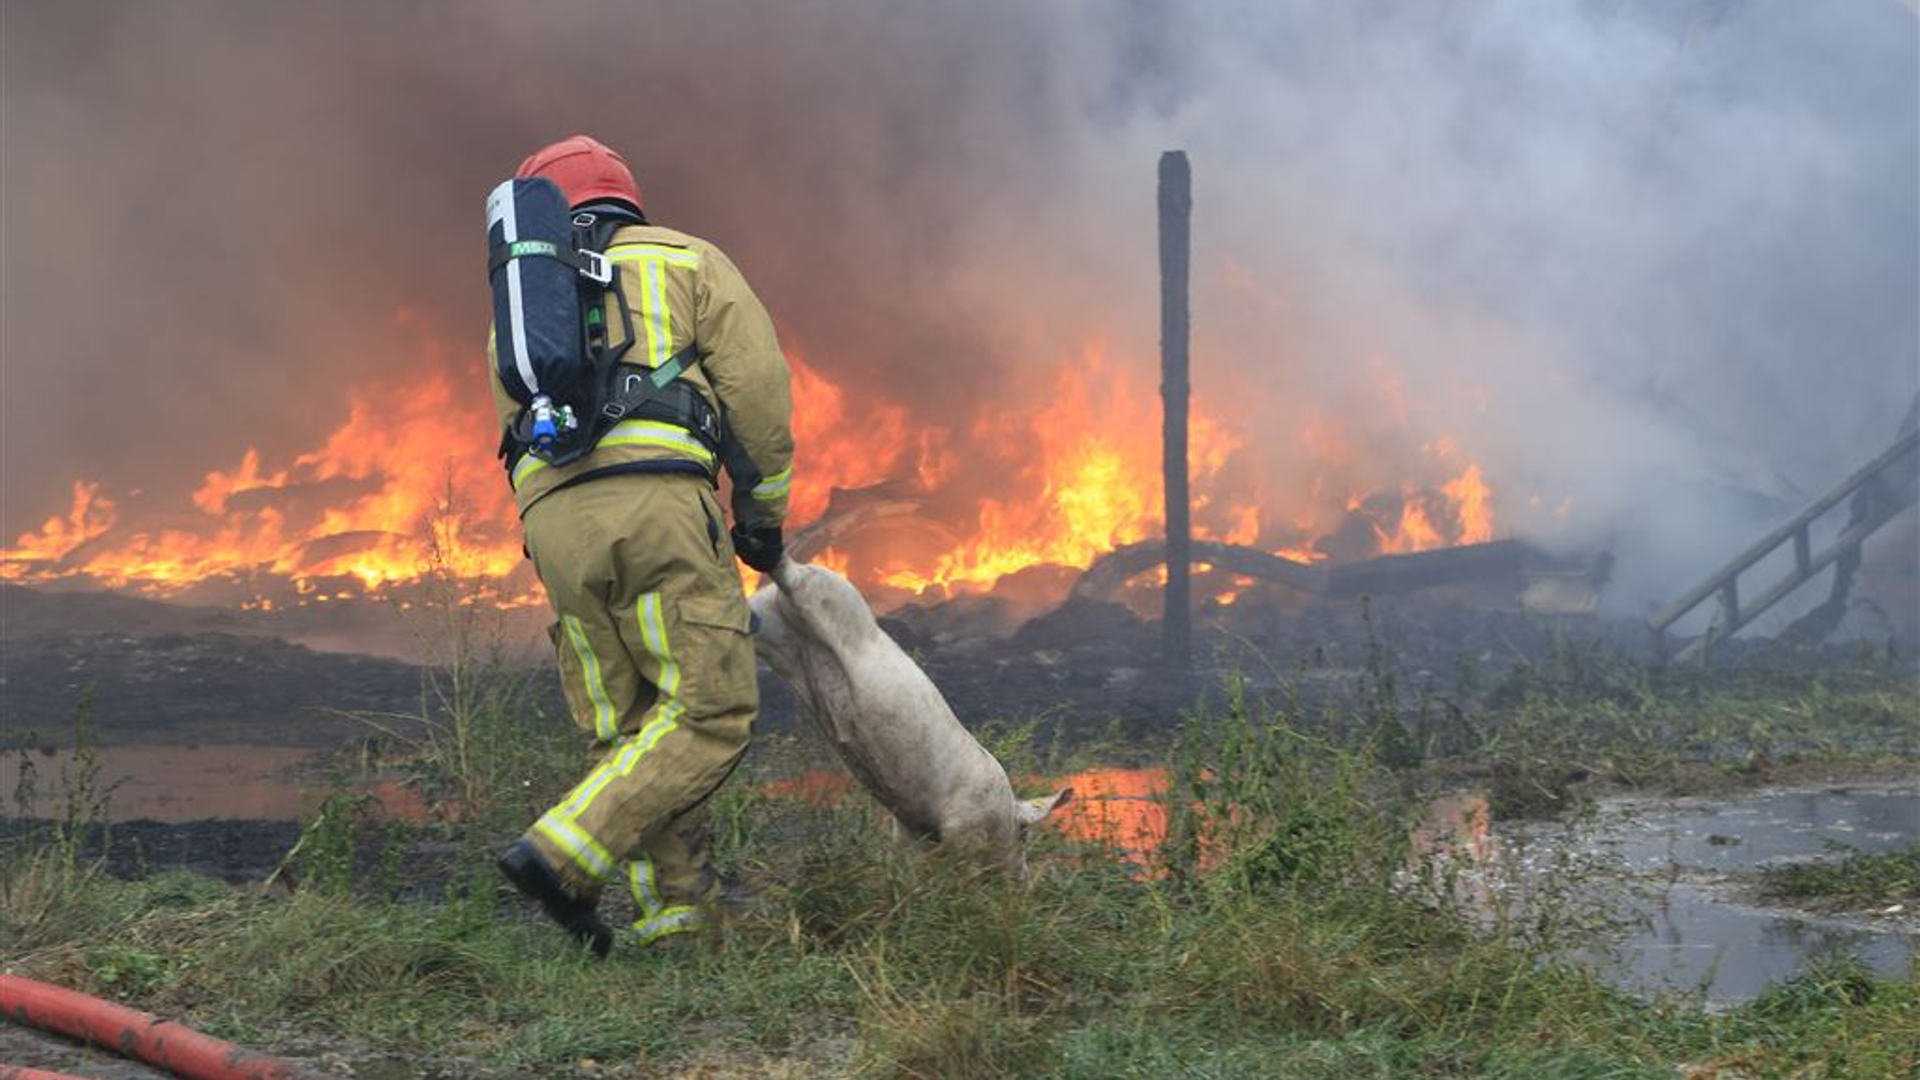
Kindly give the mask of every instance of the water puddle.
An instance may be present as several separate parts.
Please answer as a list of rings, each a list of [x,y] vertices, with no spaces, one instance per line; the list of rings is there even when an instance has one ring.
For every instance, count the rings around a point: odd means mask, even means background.
[[[1453,902],[1473,911],[1491,911],[1510,887],[1518,887],[1523,908],[1535,897],[1568,897],[1597,924],[1615,928],[1607,946],[1582,949],[1574,955],[1616,984],[1637,993],[1698,992],[1711,1004],[1744,1001],[1826,959],[1849,954],[1887,977],[1903,977],[1920,951],[1920,913],[1909,911],[1841,917],[1758,903],[1754,881],[1761,869],[1792,861],[1841,857],[1836,845],[1868,853],[1890,852],[1920,839],[1920,780],[1892,784],[1768,791],[1737,799],[1610,800],[1579,826],[1493,826],[1484,799],[1469,793],[1438,799],[1426,808],[1411,837],[1408,888],[1443,886]],[[1162,770],[1097,770],[1065,778],[1077,795],[1055,820],[1070,837],[1103,845],[1142,867],[1166,833]]]
[[[1914,841],[1920,828],[1920,779],[1903,784],[1762,792],[1733,802],[1698,799],[1658,800],[1619,800],[1606,803],[1589,842],[1637,871],[1659,870],[1675,865],[1722,872],[1749,870],[1781,861],[1823,855],[1835,844],[1873,853],[1891,851]]]
[[[1618,984],[1640,992],[1698,992],[1710,1003],[1740,1002],[1826,958],[1851,954],[1882,976],[1904,977],[1920,947],[1920,926],[1909,911],[1834,917],[1760,901],[1754,879],[1765,868],[1803,860],[1840,858],[1836,845],[1871,853],[1892,851],[1920,839],[1920,780],[1896,784],[1764,792],[1736,800],[1614,800],[1602,803],[1592,821],[1572,827],[1527,827],[1507,831],[1513,849],[1532,865],[1570,854],[1592,867],[1591,882],[1624,921],[1628,931],[1609,947],[1583,950],[1579,955]]]
[[[1080,841],[1104,845],[1124,860],[1144,867],[1166,836],[1168,824],[1164,799],[1168,776],[1163,768],[1091,770],[1052,781],[1045,781],[1023,787],[1071,787],[1075,796],[1051,818],[1066,835]]]
[[[148,820],[171,823],[216,819],[297,821],[315,811],[333,785],[319,768],[325,755],[310,749],[244,744],[209,744],[192,746],[134,746],[97,748],[94,753],[100,769],[91,786],[94,797],[107,796],[106,819],[113,822]],[[80,771],[70,750],[28,751],[33,791],[26,811],[29,817],[59,818],[66,813],[67,800],[62,774],[76,782]],[[395,780],[349,784],[352,789],[373,795],[382,814],[405,820],[425,820],[426,810],[416,794]],[[9,814],[20,812],[22,754],[12,751],[0,757],[0,799]]]
[[[1585,951],[1580,956],[1621,987],[1639,992],[1698,992],[1709,1004],[1729,1004],[1753,999],[1769,986],[1790,979],[1818,961],[1851,955],[1885,978],[1904,978],[1917,942],[1916,934],[1804,913],[1758,909],[1689,885],[1676,885],[1654,897],[1628,899],[1625,913],[1636,918],[1642,928],[1613,949]]]

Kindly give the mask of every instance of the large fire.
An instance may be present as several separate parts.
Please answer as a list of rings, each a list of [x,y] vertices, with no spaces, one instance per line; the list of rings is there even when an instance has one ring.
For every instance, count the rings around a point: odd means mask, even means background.
[[[434,563],[473,579],[504,579],[521,557],[507,530],[481,526],[511,512],[497,466],[482,453],[468,453],[486,429],[457,407],[450,375],[436,371],[404,386],[371,387],[353,398],[347,419],[320,446],[270,470],[258,450],[250,447],[232,469],[208,471],[190,498],[194,509],[163,514],[155,522],[122,522],[117,503],[100,495],[100,481],[76,482],[72,509],[0,553],[0,578],[29,581],[76,577],[165,596],[213,578],[270,574],[289,580],[303,593],[315,579],[353,580],[367,591],[418,578]]]
[[[919,565],[883,565],[875,568],[884,583],[916,593],[959,586],[989,587],[1009,573],[1039,565],[1086,567],[1100,554],[1160,531],[1162,497],[1158,403],[1112,368],[1102,347],[1094,346],[1056,370],[1045,403],[1030,417],[999,414],[976,425],[976,441],[989,445],[1029,444],[1030,450],[1016,457],[1002,494],[980,500],[972,533],[957,546]],[[1192,457],[1198,479],[1213,478],[1238,444],[1202,411],[1193,422]]]
[[[250,447],[236,463],[204,473],[187,506],[128,515],[105,479],[76,480],[69,509],[0,550],[0,578],[24,582],[77,581],[165,596],[213,579],[278,580],[309,598],[323,581],[327,600],[388,589],[437,568],[502,583],[523,563],[509,495],[491,451],[491,418],[484,395],[461,392],[443,354],[402,385],[371,386],[354,395],[346,418],[320,445],[281,461]],[[909,543],[863,541],[859,528],[833,533],[810,557],[897,596],[931,598],[990,589],[1010,574],[1038,567],[1084,568],[1115,547],[1155,537],[1163,530],[1160,404],[1142,358],[1117,356],[1097,340],[1060,359],[1033,382],[1024,411],[1001,402],[970,417],[927,418],[826,377],[797,350],[792,353],[797,451],[791,535],[877,492],[917,527]],[[1302,562],[1418,551],[1494,538],[1494,494],[1482,470],[1450,438],[1437,439],[1404,465],[1406,480],[1389,489],[1355,493],[1344,486],[1358,452],[1332,419],[1316,415],[1296,439],[1312,478],[1291,491],[1270,490],[1245,434],[1201,397],[1191,415],[1190,476],[1196,537],[1258,548]],[[496,593],[506,604],[533,599],[523,573],[519,585]]]

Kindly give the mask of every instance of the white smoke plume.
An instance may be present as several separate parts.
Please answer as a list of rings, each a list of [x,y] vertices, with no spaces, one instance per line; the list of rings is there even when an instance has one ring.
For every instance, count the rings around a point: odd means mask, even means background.
[[[732,2],[173,2],[10,0],[0,10],[0,360],[5,540],[59,511],[79,476],[169,506],[248,447],[311,447],[344,415],[349,389],[418,359],[420,328],[475,348],[456,357],[483,414],[476,345],[486,317],[478,207],[486,189],[535,145],[582,129],[624,149],[657,217],[728,247],[808,360],[855,395],[907,403],[917,416],[969,416],[1045,386],[1022,377],[1098,334],[1154,378],[1154,156],[1184,147],[1195,165],[1194,375],[1197,397],[1243,432],[1247,498],[1282,507],[1313,479],[1318,441],[1335,425],[1355,483],[1389,485],[1436,438],[1485,463],[1504,529],[1556,547],[1613,546],[1622,571],[1614,599],[1632,611],[1665,597],[1885,445],[1920,383],[1920,43],[1912,10],[1891,0],[1465,0],[1459,3],[920,2],[833,0],[777,8]]]

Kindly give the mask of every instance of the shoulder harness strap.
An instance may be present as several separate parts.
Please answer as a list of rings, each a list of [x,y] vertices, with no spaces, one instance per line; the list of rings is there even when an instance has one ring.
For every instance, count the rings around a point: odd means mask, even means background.
[[[611,427],[631,417],[658,420],[685,427],[735,473],[739,455],[722,413],[679,377],[703,358],[697,342],[692,342],[652,370],[621,363],[638,336],[618,275],[603,254],[618,229],[630,223],[618,217],[583,213],[574,218],[574,251],[572,259],[544,241],[525,251],[495,252],[495,260],[520,257],[550,257],[574,266],[585,280],[600,286],[596,293],[583,282],[582,294],[584,343],[591,370],[579,395],[585,421],[563,449],[540,452],[551,465],[566,465],[588,454]],[[503,433],[501,455],[510,473],[523,453],[532,452],[530,412],[525,409]],[[622,343],[610,346],[603,310],[607,294],[613,294],[622,322]]]

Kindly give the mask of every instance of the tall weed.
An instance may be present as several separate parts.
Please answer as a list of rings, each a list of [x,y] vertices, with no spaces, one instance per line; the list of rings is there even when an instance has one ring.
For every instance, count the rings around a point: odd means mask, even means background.
[[[543,707],[541,669],[516,658],[507,639],[502,611],[488,591],[472,550],[461,543],[470,516],[449,485],[424,528],[417,601],[408,608],[423,655],[420,708],[408,714],[347,713],[405,751],[413,782],[440,816],[503,823],[527,817],[558,794],[580,763],[570,726],[550,723]]]
[[[32,757],[34,739],[27,738],[18,750],[18,770],[11,798],[20,820],[20,830],[0,856],[0,927],[5,933],[0,946],[21,947],[32,941],[58,937],[105,868],[111,798],[120,781],[102,785],[102,765],[91,722],[91,692],[77,706],[73,727],[73,749],[56,776],[52,818],[38,819],[40,774]]]
[[[1188,713],[1175,735],[1166,806],[1169,829],[1158,859],[1162,869],[1177,881],[1208,883],[1211,888],[1250,889],[1344,886],[1388,881],[1404,860],[1410,822],[1398,807],[1378,805],[1390,789],[1369,742],[1353,748],[1302,730],[1296,697],[1280,709],[1250,700],[1245,681],[1236,675],[1227,678],[1225,711]]]

